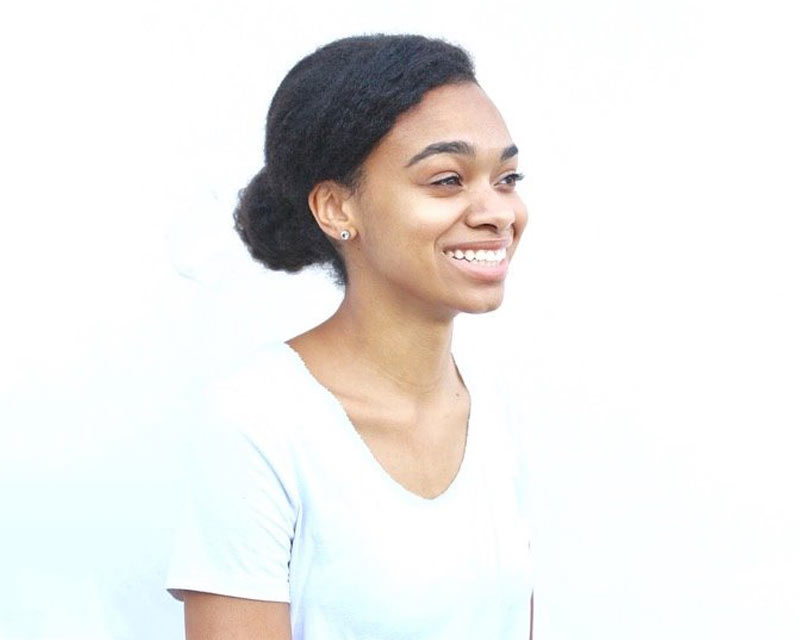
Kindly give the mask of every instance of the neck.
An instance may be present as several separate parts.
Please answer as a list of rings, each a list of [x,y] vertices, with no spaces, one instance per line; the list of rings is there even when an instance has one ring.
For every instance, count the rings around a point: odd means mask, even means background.
[[[361,295],[349,287],[338,311],[318,329],[334,339],[327,344],[336,344],[339,351],[389,382],[399,391],[414,396],[421,397],[440,390],[454,372],[451,355],[453,317],[437,318],[421,313],[419,308],[405,300],[387,304],[384,299],[380,304],[373,296]]]

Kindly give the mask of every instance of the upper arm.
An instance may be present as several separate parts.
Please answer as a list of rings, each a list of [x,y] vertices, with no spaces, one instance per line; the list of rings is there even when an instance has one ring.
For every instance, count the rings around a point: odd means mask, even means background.
[[[183,591],[186,640],[291,640],[291,630],[289,604],[284,602],[277,602],[253,600],[192,591]]]

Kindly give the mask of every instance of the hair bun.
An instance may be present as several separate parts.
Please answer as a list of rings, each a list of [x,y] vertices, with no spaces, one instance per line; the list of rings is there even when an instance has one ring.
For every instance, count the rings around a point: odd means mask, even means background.
[[[316,224],[311,213],[305,205],[305,211],[297,211],[297,207],[288,198],[280,196],[271,185],[268,169],[265,165],[239,194],[239,203],[234,213],[235,228],[254,259],[265,264],[269,269],[295,272],[311,264],[331,262],[331,253],[335,254],[333,247]]]

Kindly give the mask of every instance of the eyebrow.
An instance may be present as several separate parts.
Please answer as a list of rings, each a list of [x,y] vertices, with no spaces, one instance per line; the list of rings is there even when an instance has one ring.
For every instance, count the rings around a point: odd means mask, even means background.
[[[432,155],[444,153],[463,155],[475,156],[476,152],[474,146],[464,141],[445,141],[433,143],[427,146],[421,151],[412,157],[405,166],[407,168]],[[500,161],[504,161],[518,154],[518,149],[516,145],[512,144],[503,150],[500,156]]]
[[[519,154],[518,148],[514,143],[503,150],[500,157],[501,162],[509,159]]]

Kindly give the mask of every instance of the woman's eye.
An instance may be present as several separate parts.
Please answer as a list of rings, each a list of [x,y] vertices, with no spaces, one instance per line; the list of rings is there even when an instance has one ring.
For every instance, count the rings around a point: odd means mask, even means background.
[[[456,175],[452,175],[432,182],[431,184],[435,186],[461,186],[461,180],[460,176]]]
[[[499,182],[503,185],[512,187],[516,185],[520,181],[524,178],[524,174],[515,172],[503,176]]]

